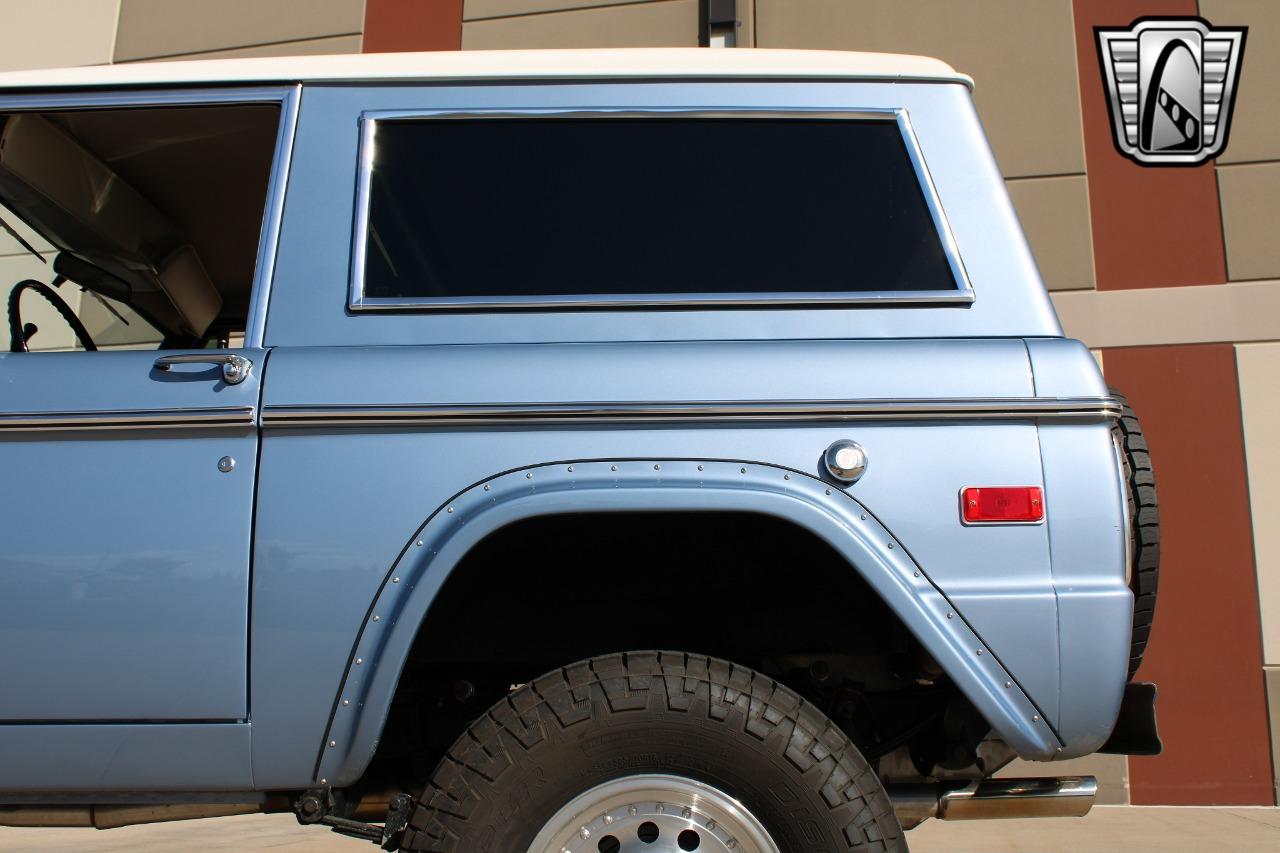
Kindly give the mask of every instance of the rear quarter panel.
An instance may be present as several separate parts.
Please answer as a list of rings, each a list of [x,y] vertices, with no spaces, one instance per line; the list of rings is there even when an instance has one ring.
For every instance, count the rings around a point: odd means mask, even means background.
[[[667,83],[359,87],[311,86],[304,89],[265,340],[272,349],[263,401],[266,412],[254,554],[251,685],[256,785],[266,788],[308,785],[357,635],[379,585],[424,521],[454,494],[506,470],[563,460],[649,458],[744,460],[815,474],[821,452],[836,438],[854,438],[869,449],[871,468],[850,491],[898,538],[1051,722],[1060,714],[1057,601],[1049,525],[973,529],[959,524],[958,492],[964,485],[1046,484],[1036,422],[1028,417],[983,421],[712,423],[452,427],[432,424],[272,427],[272,407],[627,402],[1025,398],[1037,395],[1024,338],[1062,335],[966,90],[962,85],[720,81]],[[977,298],[970,305],[933,308],[835,308],[360,314],[344,310],[348,300],[360,116],[368,110],[630,109],[649,107],[851,110],[906,109]]]
[[[881,342],[817,342],[379,347],[282,349],[272,355],[266,399],[253,594],[253,670],[255,777],[264,787],[291,785],[310,773],[357,635],[383,579],[426,518],[457,493],[482,480],[512,469],[555,461],[599,459],[725,459],[767,463],[817,476],[821,453],[834,439],[853,438],[867,447],[871,462],[867,474],[848,490],[896,536],[1051,720],[1057,710],[1057,644],[1054,594],[1044,525],[976,529],[959,523],[958,490],[969,483],[1042,483],[1036,428],[1031,422],[918,422],[494,426],[458,427],[422,422],[398,426],[271,427],[272,414],[298,406],[375,407],[391,404],[497,404],[576,401],[841,400],[948,397],[1027,397],[1031,390],[1025,349],[1021,341]]]

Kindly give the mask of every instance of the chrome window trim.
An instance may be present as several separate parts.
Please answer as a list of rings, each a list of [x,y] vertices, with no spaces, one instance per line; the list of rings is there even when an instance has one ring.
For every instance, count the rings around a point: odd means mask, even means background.
[[[266,315],[279,240],[279,236],[288,171],[296,132],[301,85],[281,86],[266,87],[177,89],[173,90],[84,90],[15,95],[0,93],[0,113],[43,110],[74,110],[143,107],[219,105],[262,103],[279,103],[281,107],[275,151],[266,195],[254,277],[251,287],[244,342],[245,348],[260,348],[263,342]]]
[[[1121,406],[1112,398],[957,398],[926,400],[848,400],[844,401],[782,400],[686,402],[620,402],[381,405],[314,405],[276,404],[263,407],[262,427],[329,427],[414,425],[479,426],[545,424],[711,422],[834,422],[886,420],[936,421],[1029,419],[1075,421],[1119,418]]]
[[[261,231],[254,279],[251,291],[244,346],[248,348],[263,348],[271,285],[273,281],[289,173],[296,134],[302,87],[296,84],[285,91],[281,104],[280,123],[264,209],[264,219]]]
[[[189,408],[173,408],[126,410],[66,411],[17,413],[0,414],[0,434],[11,431],[38,430],[76,431],[91,430],[202,428],[252,428],[255,424],[255,409],[252,405],[193,409]]]
[[[466,110],[374,110],[361,113],[359,124],[358,165],[350,272],[348,309],[353,313],[387,311],[476,311],[522,309],[541,310],[597,308],[690,307],[913,305],[967,305],[975,301],[975,294],[906,109],[900,108],[870,108],[842,111],[827,109],[734,107],[730,108],[600,108],[571,109],[555,108],[490,108]],[[819,118],[853,120],[893,120],[897,124],[956,284],[956,290],[829,292],[636,294],[481,296],[382,298],[363,295],[372,171],[378,122],[411,119],[434,120],[464,119],[620,117],[637,118],[673,116],[696,118]]]

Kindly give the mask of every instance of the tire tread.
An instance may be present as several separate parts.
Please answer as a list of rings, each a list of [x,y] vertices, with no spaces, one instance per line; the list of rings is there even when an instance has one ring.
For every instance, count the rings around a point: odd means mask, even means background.
[[[1121,404],[1123,413],[1113,429],[1119,442],[1127,488],[1126,492],[1131,519],[1132,574],[1130,583],[1135,599],[1128,679],[1133,680],[1142,662],[1154,619],[1156,598],[1159,579],[1159,553],[1160,549],[1159,518],[1155,479],[1149,446],[1136,416],[1126,397],[1112,388],[1111,393]]]
[[[607,717],[647,708],[693,715],[740,730],[786,760],[821,797],[843,834],[845,849],[881,853],[906,850],[905,839],[889,799],[874,771],[844,734],[817,709],[789,689],[761,673],[715,658],[674,652],[656,651],[606,655],[557,669],[518,688],[473,722],[448,751],[420,796],[401,841],[401,850],[458,853],[466,849],[469,819],[507,771],[548,738],[548,726],[565,732],[600,714]]]

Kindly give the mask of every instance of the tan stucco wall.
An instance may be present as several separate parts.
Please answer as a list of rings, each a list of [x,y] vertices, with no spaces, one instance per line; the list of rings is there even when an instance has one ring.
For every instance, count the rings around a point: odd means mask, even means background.
[[[569,2],[540,2],[525,0],[511,4],[513,8],[537,9],[537,13],[514,16],[464,20],[462,42],[463,49],[613,47],[695,47],[698,42],[698,0],[662,0],[625,4],[592,4],[593,8],[570,8],[588,4]],[[478,7],[488,13],[501,8],[500,4],[468,2],[463,14],[477,14],[471,10]],[[545,11],[554,7],[568,11]]]
[[[1236,348],[1246,449],[1246,455],[1262,618],[1264,664],[1280,668],[1280,443],[1275,438],[1280,435],[1280,343],[1241,344]]]
[[[577,9],[633,4],[638,0],[465,0],[463,8],[463,21],[489,18],[512,17],[538,13],[562,11]]]
[[[1216,26],[1249,26],[1235,112],[1232,122],[1228,148],[1218,162],[1222,164],[1271,160],[1280,160],[1280,110],[1276,110],[1277,94],[1280,89],[1280,4],[1274,0],[1199,0],[1200,14]]]
[[[1280,443],[1276,440],[1280,433],[1280,343],[1241,344],[1236,347],[1252,519],[1259,591],[1259,607],[1262,626],[1264,672],[1270,716],[1273,767],[1280,768],[1280,487]],[[1277,800],[1280,801],[1280,780],[1276,781]]]
[[[1261,163],[1218,166],[1217,173],[1222,212],[1229,278],[1233,280],[1280,278],[1280,165],[1280,161]]]
[[[1201,0],[1200,13],[1216,24],[1248,27],[1238,93],[1227,148],[1216,164],[1229,278],[1233,280],[1280,278],[1280,239],[1277,235],[1277,224],[1280,220],[1280,111],[1276,107],[1276,93],[1280,88],[1280,4],[1271,0]]]
[[[757,46],[766,47],[822,48],[923,54],[940,58],[976,79],[975,100],[1004,176],[1081,174],[1085,168],[1070,0],[973,0],[961,3],[945,0],[756,0]]]
[[[1115,347],[1194,343],[1266,341],[1280,340],[1280,280],[1260,281],[1172,288],[1153,288],[1053,293],[1052,298],[1067,334],[1082,340],[1091,347]]]
[[[113,56],[116,62],[172,57],[190,58],[215,52],[271,45],[270,49],[259,53],[238,55],[288,55],[298,53],[348,52],[359,51],[359,38],[363,30],[364,0],[291,0],[287,2],[265,2],[261,0],[121,0],[118,29]],[[327,51],[318,49],[316,42],[336,38],[346,39],[341,42],[329,42]]]
[[[0,0],[0,71],[59,66],[74,66],[111,62],[120,0]]]
[[[1084,175],[1009,179],[1006,184],[1017,213],[1046,285],[1051,290],[1068,290],[1091,289],[1095,287],[1095,278],[1087,183]]]

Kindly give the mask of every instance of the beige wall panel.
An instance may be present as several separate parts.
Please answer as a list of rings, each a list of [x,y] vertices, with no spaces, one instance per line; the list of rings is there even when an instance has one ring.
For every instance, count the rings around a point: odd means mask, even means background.
[[[1048,763],[1024,761],[1018,758],[996,774],[997,778],[1089,775],[1097,777],[1099,789],[1097,803],[1105,805],[1123,805],[1129,803],[1129,789],[1127,756],[1095,754],[1081,758]]]
[[[663,0],[464,0],[463,21],[504,17],[615,5],[632,4],[639,2],[659,2]]]
[[[1051,290],[1091,289],[1095,287],[1095,277],[1087,183],[1085,176],[1075,176],[1011,180],[1006,185],[1025,232],[1046,285]]]
[[[1280,162],[1219,167],[1217,171],[1229,278],[1233,280],[1272,278],[1280,278],[1280,236],[1277,232],[1277,225],[1280,221]]]
[[[737,31],[738,47],[757,47],[756,20],[755,0],[736,0],[737,23],[738,27]]]
[[[163,57],[148,61],[178,61],[185,60],[318,55],[361,53],[362,36],[357,35],[344,36],[261,45]]]
[[[248,46],[363,33],[364,0],[290,0],[286,2],[253,0],[122,0],[114,54],[116,61],[122,61],[201,53]]]
[[[654,2],[463,23],[462,47],[466,49],[612,47],[659,47],[698,46],[698,0],[663,0]]]
[[[976,78],[975,100],[1005,177],[1082,173],[1084,169],[1083,139],[1071,0],[973,0],[966,2],[939,0],[756,0],[756,42],[759,47],[815,48],[890,52],[933,55]]]
[[[1100,291],[1054,292],[1051,296],[1066,333],[1085,342],[1089,347],[1122,347],[1188,343],[1280,341],[1280,280],[1232,284]]]
[[[0,0],[0,71],[110,63],[112,56],[120,0]]]
[[[1265,674],[1269,710],[1273,767],[1273,775],[1276,779],[1276,799],[1280,804],[1280,668],[1269,667],[1264,670]]]
[[[1275,0],[1200,0],[1200,14],[1216,26],[1249,26],[1238,93],[1226,152],[1218,159],[1219,163],[1280,159],[1280,110],[1276,110],[1276,94],[1280,89],[1280,3]]]
[[[1262,626],[1264,664],[1280,667],[1280,343],[1242,344],[1236,347],[1252,518]],[[1273,736],[1280,736],[1280,731],[1273,722]],[[1277,709],[1274,693],[1271,707],[1274,715]]]

